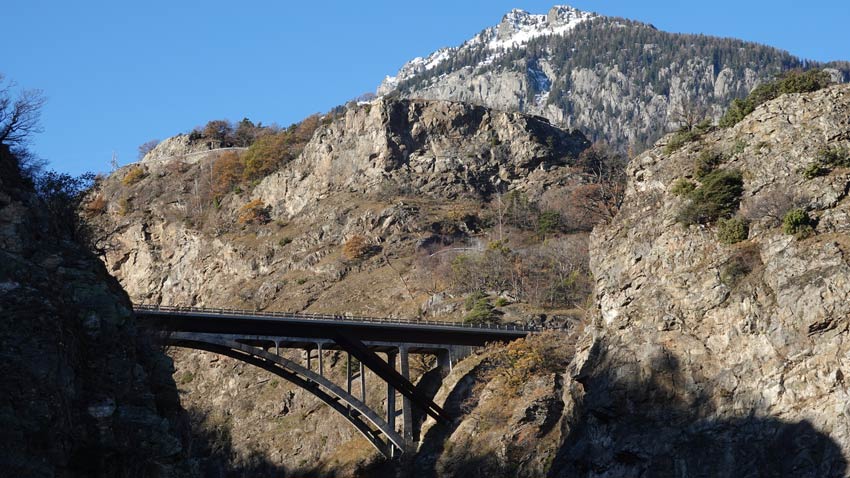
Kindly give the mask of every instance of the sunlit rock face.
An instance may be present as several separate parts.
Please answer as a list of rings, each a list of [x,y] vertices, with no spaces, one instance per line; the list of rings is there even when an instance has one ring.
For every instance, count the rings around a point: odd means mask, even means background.
[[[699,476],[738,476],[754,470],[769,470],[777,476],[846,476],[846,457],[850,455],[850,403],[845,378],[850,350],[848,334],[850,281],[850,172],[844,167],[808,180],[803,173],[825,148],[850,148],[850,87],[836,86],[815,93],[787,95],[760,107],[735,127],[710,133],[672,153],[665,153],[665,141],[631,161],[625,204],[611,225],[597,229],[591,241],[592,270],[597,281],[598,321],[587,347],[587,358],[576,360],[576,376],[585,405],[592,413],[581,421],[584,429],[570,444],[592,458],[584,458],[575,450],[563,453],[561,464],[566,471],[588,466],[601,469],[586,476],[637,476],[687,468]],[[694,178],[697,159],[705,150],[723,154],[719,168],[741,170],[745,184],[739,212],[751,220],[747,239],[732,245],[720,243],[716,225],[683,226],[676,219],[686,200],[670,191],[677,178]],[[793,206],[806,209],[816,225],[809,237],[796,237],[783,231],[781,216]]]

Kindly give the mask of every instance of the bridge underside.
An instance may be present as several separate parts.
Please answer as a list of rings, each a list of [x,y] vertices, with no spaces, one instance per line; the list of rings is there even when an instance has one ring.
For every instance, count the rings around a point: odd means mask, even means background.
[[[451,419],[429,397],[420,393],[410,381],[408,357],[412,353],[436,355],[443,373],[447,373],[460,353],[466,354],[469,349],[453,350],[437,347],[432,344],[393,344],[381,342],[363,342],[341,336],[335,340],[319,339],[311,342],[300,338],[264,336],[247,336],[182,332],[164,333],[164,342],[172,346],[201,350],[234,358],[272,373],[304,389],[334,409],[350,423],[385,457],[392,458],[400,456],[415,443],[412,406],[416,406],[438,421],[445,422]],[[364,365],[387,384],[386,417],[366,405],[365,374]],[[344,351],[349,355],[345,389],[334,383],[324,373],[323,351]],[[306,354],[306,367],[281,356],[279,352],[281,348],[305,350]],[[360,361],[360,398],[352,392],[352,356]],[[396,397],[397,393],[402,395],[402,423],[401,434],[396,428]],[[396,370],[396,357],[400,357],[400,370]],[[382,359],[377,353],[384,353],[387,359]],[[313,351],[317,352],[313,366]]]
[[[416,407],[439,422],[447,422],[451,419],[432,399],[410,382],[408,354],[429,354],[437,357],[437,365],[441,374],[448,373],[453,363],[472,349],[490,342],[504,342],[525,336],[535,329],[506,325],[472,325],[455,323],[348,317],[307,314],[148,306],[134,307],[139,323],[161,332],[167,344],[212,352],[235,358],[273,373],[305,389],[340,413],[378,450],[387,457],[396,457],[415,444],[412,406]],[[325,376],[323,356],[327,350],[344,351],[348,356],[345,388],[333,383]],[[366,406],[366,369],[386,383],[387,392],[385,415]],[[280,348],[299,349],[306,351],[306,367],[280,356]],[[359,361],[360,397],[352,393],[352,356]],[[396,428],[396,395],[401,394],[402,433]],[[317,370],[312,366],[313,351],[317,351]]]

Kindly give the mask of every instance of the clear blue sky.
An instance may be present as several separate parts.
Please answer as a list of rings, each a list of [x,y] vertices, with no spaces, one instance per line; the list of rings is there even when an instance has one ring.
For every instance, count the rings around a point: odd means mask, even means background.
[[[386,74],[393,74],[405,61],[443,46],[455,46],[484,28],[498,23],[502,15],[513,7],[543,14],[555,2],[522,0],[430,1],[230,1],[149,0],[144,2],[68,0],[5,0],[2,9],[3,36],[0,71],[23,87],[42,89],[49,100],[43,112],[43,132],[35,138],[32,149],[58,170],[73,173],[107,170],[113,149],[122,164],[136,160],[136,146],[150,139],[161,139],[219,118],[238,120],[246,116],[255,121],[287,125],[315,112],[323,111],[375,88]],[[736,37],[777,46],[801,57],[819,60],[850,59],[850,42],[846,33],[850,22],[850,3],[846,0],[777,1],[741,0],[636,2],[632,0],[576,0],[569,4],[581,9],[648,22],[663,30]]]

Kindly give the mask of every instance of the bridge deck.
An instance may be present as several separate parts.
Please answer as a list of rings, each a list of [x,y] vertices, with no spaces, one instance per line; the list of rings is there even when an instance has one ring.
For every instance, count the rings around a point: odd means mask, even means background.
[[[490,342],[501,342],[523,337],[532,332],[543,329],[539,327],[527,327],[505,324],[477,325],[444,321],[422,321],[388,318],[364,317],[317,314],[253,311],[207,308],[136,305],[133,309],[139,319],[164,330],[182,332],[298,337],[308,339],[333,339],[341,334],[365,341],[381,341],[385,342],[480,346]]]

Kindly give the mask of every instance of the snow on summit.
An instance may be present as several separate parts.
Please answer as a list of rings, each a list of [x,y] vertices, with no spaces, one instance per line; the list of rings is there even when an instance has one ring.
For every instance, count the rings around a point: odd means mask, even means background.
[[[581,23],[598,16],[596,13],[584,12],[567,5],[553,6],[547,14],[532,14],[520,9],[514,9],[505,15],[498,25],[487,28],[458,47],[442,48],[434,52],[425,58],[417,57],[402,66],[396,76],[387,76],[378,90],[378,94],[384,94],[394,89],[399,83],[425,71],[431,70],[458,53],[475,50],[482,50],[488,53],[482,64],[490,63],[502,55],[507,51],[524,45],[534,38],[550,35],[562,35]]]

